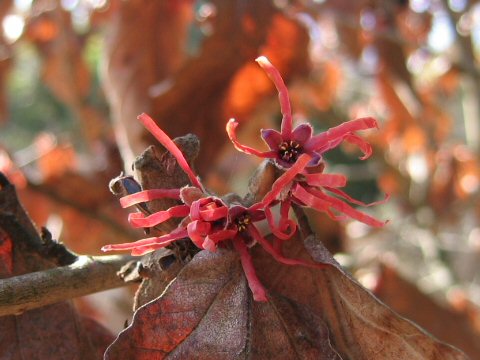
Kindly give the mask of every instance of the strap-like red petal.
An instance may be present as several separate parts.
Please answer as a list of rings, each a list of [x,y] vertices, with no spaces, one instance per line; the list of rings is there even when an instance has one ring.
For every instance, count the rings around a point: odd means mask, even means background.
[[[386,194],[384,199],[377,201],[369,203],[365,203],[356,199],[353,198],[343,191],[339,189],[331,188],[326,186],[325,189],[335,194],[344,198],[351,203],[362,206],[367,207],[382,204],[389,200],[390,196]]]
[[[347,180],[346,176],[338,174],[328,174],[318,173],[316,174],[304,174],[307,184],[313,186],[345,187]]]
[[[240,151],[250,155],[254,155],[263,158],[274,158],[278,155],[275,151],[262,152],[253,148],[242,144],[238,142],[236,134],[236,128],[239,124],[234,119],[230,119],[227,123],[226,128],[227,133],[231,141],[236,149]]]
[[[286,219],[291,221],[288,224],[289,226],[285,228],[290,229],[290,232],[288,233],[283,232],[280,227],[275,224],[275,220],[270,207],[268,205],[264,210],[269,227],[273,235],[278,238],[282,240],[287,240],[291,238],[294,234],[296,231],[296,223],[288,219]],[[283,222],[285,225],[285,218]]]
[[[348,216],[353,219],[357,220],[366,224],[373,227],[380,227],[384,226],[387,222],[383,222],[378,220],[373,217],[355,209],[343,201],[335,197],[326,194],[318,190],[313,188],[309,188],[308,191],[313,195],[320,199],[331,203],[331,207],[340,212]]]
[[[194,221],[190,222],[187,226],[187,229],[188,235],[194,244],[201,249],[203,249],[203,244],[205,240],[206,235],[207,236],[211,229],[211,225],[210,223],[197,220],[198,221]]]
[[[121,198],[120,199],[120,203],[123,209],[133,205],[140,203],[164,198],[179,199],[180,197],[180,189],[152,189],[150,190],[144,190],[133,194],[127,195]]]
[[[158,126],[150,116],[144,113],[140,115],[139,114],[138,118],[142,123],[155,137],[176,159],[179,165],[189,177],[192,184],[203,190],[203,187],[186,160],[182,152],[169,136],[162,130]]]
[[[190,210],[187,205],[177,205],[179,206],[174,206],[164,211],[159,211],[151,215],[147,216],[140,212],[134,213],[129,214],[128,222],[134,227],[141,228],[148,227],[152,227],[157,225],[168,220],[173,217],[185,217],[189,215]]]
[[[184,229],[174,229],[171,233],[158,237],[153,237],[140,240],[131,243],[113,244],[102,246],[101,250],[105,252],[110,251],[125,250],[129,250],[141,247],[157,245],[162,247],[166,246],[172,242],[176,240],[188,237],[188,232]]]
[[[359,136],[355,134],[350,134],[346,136],[345,135],[345,140],[350,143],[355,145],[358,146],[363,153],[364,155],[359,159],[361,160],[365,160],[369,158],[372,154],[372,148],[370,144],[362,138]]]
[[[261,56],[256,59],[256,61],[262,68],[267,74],[273,82],[278,92],[279,100],[280,104],[281,112],[283,116],[282,120],[281,129],[282,136],[286,139],[290,139],[292,132],[292,114],[290,102],[287,88],[279,72],[270,62],[265,56]]]
[[[272,184],[272,189],[265,196],[262,201],[252,206],[252,208],[258,209],[267,206],[274,201],[285,187],[292,182],[296,175],[302,172],[305,168],[311,159],[311,156],[307,154],[302,154],[293,165]]]
[[[323,200],[312,194],[299,184],[298,183],[292,191],[292,195],[304,205],[312,208],[318,211],[327,211],[331,205],[328,201]]]
[[[201,218],[206,221],[216,221],[223,218],[226,218],[228,214],[228,208],[225,206],[221,206],[213,209],[201,210],[199,212]]]
[[[376,120],[370,117],[361,118],[345,122],[324,132],[314,136],[306,143],[304,147],[306,151],[315,151],[324,152],[333,148],[339,145],[347,135],[351,135],[355,131],[378,128],[378,124]]]
[[[254,301],[260,301],[264,302],[268,301],[266,294],[266,290],[261,283],[256,274],[252,259],[247,247],[241,238],[237,237],[233,238],[233,243],[236,250],[240,254],[240,258],[243,269],[249,286],[253,294]]]
[[[212,239],[215,243],[229,239],[233,239],[233,237],[239,232],[236,230],[230,230],[226,229],[228,230],[220,230],[218,231],[208,235],[208,237]]]
[[[304,260],[298,259],[287,258],[282,255],[279,249],[275,247],[263,237],[261,235],[254,225],[248,225],[248,231],[252,236],[265,250],[268,253],[276,260],[281,263],[288,265],[299,265],[316,268],[324,268],[328,266],[325,264],[309,262]]]

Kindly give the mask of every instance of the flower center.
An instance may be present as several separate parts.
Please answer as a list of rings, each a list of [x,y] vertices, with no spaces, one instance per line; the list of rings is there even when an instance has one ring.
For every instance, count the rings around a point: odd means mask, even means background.
[[[302,151],[302,148],[298,142],[291,140],[289,141],[285,141],[280,144],[279,149],[279,155],[281,159],[289,163],[294,163],[298,158]]]
[[[238,231],[241,232],[245,231],[248,225],[251,221],[250,215],[246,214],[244,214],[235,219],[234,221]]]

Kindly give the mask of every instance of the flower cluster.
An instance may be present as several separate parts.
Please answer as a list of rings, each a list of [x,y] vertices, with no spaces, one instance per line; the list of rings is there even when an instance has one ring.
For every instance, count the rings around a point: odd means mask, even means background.
[[[370,206],[352,198],[338,188],[346,185],[346,177],[338,174],[325,174],[322,157],[324,153],[345,141],[358,145],[365,155],[361,159],[367,159],[372,153],[370,145],[357,135],[356,131],[378,127],[373,118],[362,118],[347,122],[317,135],[312,135],[313,130],[310,124],[301,124],[292,130],[292,115],[287,89],[279,73],[264,56],[256,60],[270,77],[278,90],[283,118],[280,132],[272,129],[262,130],[262,137],[269,147],[269,151],[263,152],[241,144],[237,140],[235,131],[238,123],[231,119],[227,125],[227,133],[236,148],[245,153],[272,159],[284,172],[273,184],[271,189],[262,200],[248,207],[237,201],[223,199],[207,192],[178,147],[155,123],[147,114],[141,114],[138,119],[176,159],[179,165],[189,177],[191,184],[180,189],[155,189],[136,192],[119,199],[123,208],[162,198],[177,199],[179,204],[150,215],[139,212],[130,214],[129,221],[132,226],[142,228],[153,227],[172,218],[181,218],[179,225],[171,232],[162,236],[143,239],[132,243],[105,245],[102,251],[131,250],[132,255],[141,255],[165,247],[178,240],[188,238],[199,248],[213,252],[219,247],[232,245],[239,253],[242,265],[255,300],[267,301],[266,291],[257,277],[248,248],[257,243],[278,261],[288,265],[300,265],[320,268],[326,265],[285,257],[282,251],[282,242],[291,239],[296,231],[297,223],[289,217],[290,207],[295,204],[325,212],[335,219],[349,217],[375,227],[384,226],[383,222],[357,210],[347,203]],[[263,219],[267,221],[274,240],[267,240],[261,233],[256,224]],[[278,204],[280,216],[277,223],[271,209]]]

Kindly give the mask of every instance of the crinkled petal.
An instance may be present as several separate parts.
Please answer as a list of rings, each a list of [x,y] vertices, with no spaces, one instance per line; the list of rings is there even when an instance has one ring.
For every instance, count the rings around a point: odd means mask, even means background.
[[[140,212],[134,213],[129,214],[128,220],[133,227],[142,228],[148,227],[152,227],[157,225],[168,220],[173,217],[184,217],[189,215],[190,210],[187,205],[177,205],[179,206],[174,206],[164,211],[159,211],[151,215],[147,216]]]
[[[372,154],[372,149],[371,145],[362,138],[355,134],[352,134],[345,136],[345,140],[350,143],[358,146],[363,153],[364,155],[359,159],[361,160],[365,160],[369,158]]]
[[[318,211],[327,211],[331,205],[328,201],[321,199],[305,190],[306,189],[299,184],[298,183],[292,191],[292,195],[304,205],[312,208]]]
[[[272,188],[265,196],[260,203],[257,204],[251,207],[253,208],[266,207],[275,200],[283,189],[289,184],[293,181],[296,176],[303,171],[311,159],[311,156],[307,154],[302,154],[294,164],[283,174],[273,183]]]
[[[169,241],[168,243],[151,245],[147,246],[143,246],[132,249],[131,254],[133,256],[141,256],[145,254],[149,253],[158,249],[164,248],[172,243],[174,241]]]
[[[240,144],[237,139],[235,130],[238,124],[234,119],[230,119],[226,126],[226,130],[229,137],[231,141],[236,149],[247,154],[254,155],[263,158],[275,158],[278,153],[274,151],[262,152],[260,151],[245,145]]]
[[[211,225],[210,223],[197,220],[198,221],[194,221],[190,222],[187,226],[187,229],[188,235],[194,244],[201,249],[203,249],[203,244],[206,236],[207,236],[211,229]]]
[[[123,209],[140,203],[159,199],[166,198],[175,199],[179,199],[180,191],[179,189],[153,189],[149,190],[145,190],[132,194],[120,198],[120,203]]]
[[[302,146],[312,137],[313,130],[312,126],[308,123],[302,123],[295,128],[292,133],[291,140],[293,140],[297,142]]]
[[[332,208],[348,216],[353,219],[357,220],[366,224],[373,227],[382,227],[388,222],[383,222],[378,220],[373,217],[355,209],[343,201],[335,197],[330,196],[318,190],[313,188],[309,188],[308,191],[313,195],[322,200],[326,201],[330,203]]]
[[[199,213],[202,220],[207,221],[215,221],[224,218],[226,218],[228,214],[228,209],[226,206],[222,206],[216,208],[204,210],[200,210]]]
[[[337,138],[334,139],[325,143],[323,146],[315,150],[317,152],[315,153],[321,154],[326,153],[326,152],[339,146],[344,140],[347,135],[346,133],[344,136]]]
[[[271,231],[274,236],[282,240],[287,240],[291,238],[295,234],[296,230],[296,223],[289,219],[285,220],[284,218],[282,224],[285,225],[288,220],[288,226],[285,226],[285,230],[290,228],[290,232],[282,232],[281,225],[277,226],[272,212],[270,207],[266,206],[264,210],[266,215],[267,222]]]
[[[279,132],[273,129],[262,129],[261,132],[261,136],[265,142],[271,150],[277,152],[280,146],[284,140]]]
[[[325,174],[321,173],[319,174],[304,174],[307,184],[311,186],[315,186],[344,187],[346,184],[347,180],[346,176],[338,174]]]
[[[273,82],[276,88],[277,88],[282,116],[281,133],[284,138],[290,138],[292,131],[292,114],[290,102],[287,88],[279,72],[270,62],[265,56],[261,56],[256,59],[256,61],[262,68],[267,74]]]
[[[200,211],[200,209],[202,204],[202,200],[204,199],[200,199],[195,201],[190,205],[190,215],[191,220],[195,221],[197,220],[201,220]]]
[[[390,196],[386,194],[384,199],[377,201],[369,203],[365,203],[349,196],[348,194],[341,190],[329,187],[330,186],[325,186],[324,188],[329,191],[335,194],[344,198],[351,203],[362,206],[367,207],[382,204],[389,200]]]
[[[266,290],[261,283],[256,274],[252,259],[247,247],[241,238],[237,236],[233,239],[233,243],[236,250],[239,253],[242,266],[249,286],[253,294],[254,301],[260,301],[264,302],[268,301],[266,294]]]
[[[102,246],[101,250],[105,252],[110,251],[125,250],[129,250],[141,247],[150,246],[158,246],[163,247],[168,245],[172,242],[176,240],[188,237],[188,232],[184,229],[174,229],[171,233],[158,237],[153,237],[140,240],[131,243],[113,244]]]
[[[188,163],[181,151],[169,136],[162,130],[158,126],[150,116],[144,113],[140,115],[139,114],[138,118],[142,123],[150,132],[176,159],[179,165],[184,171],[188,176],[192,184],[203,190],[203,186],[200,182]]]
[[[320,151],[324,152],[334,147],[333,145],[338,146],[340,142],[344,139],[346,135],[356,131],[369,129],[378,128],[378,124],[376,120],[370,117],[366,117],[353,120],[343,123],[324,132],[314,136],[306,143],[304,147],[306,151]]]
[[[265,250],[268,253],[277,261],[284,264],[289,265],[299,265],[316,268],[324,268],[328,266],[325,264],[309,262],[304,260],[298,259],[288,258],[284,257],[281,253],[279,248],[275,248],[272,244],[263,237],[262,237],[257,228],[253,225],[248,225],[248,231],[252,236]]]

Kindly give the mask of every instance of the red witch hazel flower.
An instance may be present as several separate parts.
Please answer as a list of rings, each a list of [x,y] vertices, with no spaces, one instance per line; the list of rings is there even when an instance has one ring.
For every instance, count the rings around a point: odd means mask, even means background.
[[[142,228],[155,226],[172,218],[182,218],[177,228],[163,236],[147,238],[131,243],[106,245],[102,247],[102,251],[125,250],[131,250],[132,255],[142,255],[157,249],[163,248],[180,239],[190,238],[195,245],[201,249],[215,252],[219,246],[227,245],[226,241],[231,240],[235,249],[239,252],[242,265],[250,288],[256,301],[267,301],[266,292],[256,275],[252,260],[248,249],[257,242],[278,261],[290,265],[302,265],[320,268],[325,265],[305,262],[305,261],[287,258],[283,256],[279,247],[265,239],[254,224],[271,216],[270,211],[267,215],[263,209],[257,205],[247,208],[234,201],[227,202],[218,197],[208,194],[201,183],[188,164],[182,153],[175,144],[155,123],[148,115],[142,114],[138,118],[144,125],[176,159],[178,163],[188,176],[193,186],[186,186],[180,189],[157,189],[140,191],[119,199],[123,208],[149,201],[164,198],[178,199],[182,204],[173,206],[166,210],[157,212],[147,216],[141,212],[130,214],[129,221],[132,226]],[[274,231],[284,238],[285,233]],[[289,227],[295,231],[294,226]]]
[[[262,152],[239,143],[236,137],[235,130],[239,123],[232,119],[227,123],[227,132],[234,145],[239,151],[265,158],[271,158],[281,168],[287,171],[275,181],[271,190],[260,203],[254,205],[254,208],[263,208],[270,226],[274,235],[281,239],[288,239],[292,234],[295,224],[288,217],[289,210],[292,203],[313,208],[325,212],[336,220],[344,218],[333,213],[341,213],[349,217],[374,227],[382,227],[385,223],[357,210],[345,202],[365,206],[375,205],[381,202],[366,204],[352,198],[340,189],[346,185],[346,177],[338,174],[323,174],[324,166],[322,162],[322,155],[345,141],[355,144],[362,150],[363,154],[362,160],[367,159],[372,153],[371,145],[357,135],[356,131],[379,127],[375,119],[368,117],[349,121],[312,137],[313,130],[310,124],[304,123],[292,130],[292,113],[287,88],[278,70],[269,62],[267,58],[262,56],[256,59],[259,65],[264,69],[275,85],[279,94],[280,106],[283,117],[280,132],[272,129],[262,130],[261,135],[271,151]],[[270,208],[280,202],[280,218],[278,227],[275,223]],[[292,229],[288,235],[283,232],[288,228]],[[335,194],[336,196],[329,195],[326,191]],[[380,202],[387,201],[387,197]]]
[[[372,153],[371,146],[354,132],[378,127],[376,120],[370,117],[360,118],[346,122],[317,135],[312,136],[313,128],[309,123],[302,123],[292,130],[292,112],[287,88],[279,72],[269,61],[266,57],[262,56],[255,60],[265,71],[272,80],[278,90],[282,116],[281,131],[270,129],[261,130],[261,136],[271,150],[263,152],[241,144],[237,140],[235,131],[238,124],[233,118],[227,124],[227,132],[230,139],[239,151],[264,158],[273,158],[278,166],[288,168],[292,166],[302,154],[309,154],[311,158],[308,167],[319,165],[322,159],[322,154],[336,147],[344,141],[352,143],[360,147],[364,154],[361,159],[367,159]]]
[[[354,204],[364,206],[370,206],[385,202],[388,198],[388,195],[383,200],[367,204],[357,200],[351,197],[339,188],[346,185],[346,177],[338,174],[308,173],[307,168],[312,159],[310,155],[306,154],[302,154],[298,159],[294,165],[283,174],[273,183],[271,191],[265,195],[261,202],[254,205],[253,208],[263,208],[266,214],[267,219],[271,228],[280,231],[286,227],[283,224],[290,220],[288,218],[288,211],[292,203],[305,207],[309,207],[317,210],[325,212],[334,220],[339,220],[349,217],[373,227],[383,227],[386,223],[379,220],[354,208],[345,201]],[[270,208],[280,201],[281,209],[280,223],[277,228],[274,223]],[[334,212],[344,214],[344,216],[336,216]],[[271,231],[278,237],[277,232],[273,230]],[[329,195],[327,191],[336,195],[336,196]]]

